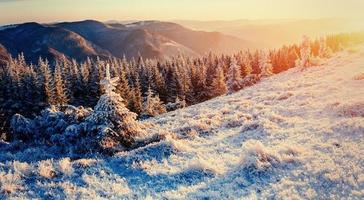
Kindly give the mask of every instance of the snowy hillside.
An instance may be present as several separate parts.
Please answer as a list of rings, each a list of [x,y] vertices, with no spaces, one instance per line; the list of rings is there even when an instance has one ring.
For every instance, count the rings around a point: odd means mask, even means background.
[[[165,140],[128,152],[121,152],[112,157],[97,156],[72,160],[43,147],[30,147],[26,149],[20,144],[0,144],[0,199],[10,197],[64,199],[187,199],[268,199],[363,199],[364,193],[364,48],[342,52],[320,65],[303,70],[295,68],[269,78],[251,87],[231,95],[219,97],[201,104],[168,113],[159,117],[150,119],[143,122],[149,133],[156,134],[165,134]]]

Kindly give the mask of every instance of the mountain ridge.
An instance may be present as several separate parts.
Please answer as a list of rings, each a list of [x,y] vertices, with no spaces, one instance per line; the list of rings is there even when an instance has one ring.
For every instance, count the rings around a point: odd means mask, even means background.
[[[58,60],[61,55],[69,59],[74,59],[82,61],[89,57],[93,58],[98,57],[106,58],[111,57],[121,58],[125,56],[128,58],[136,58],[140,56],[146,58],[167,59],[180,54],[196,57],[207,53],[211,51],[218,53],[232,53],[249,47],[249,42],[243,40],[232,36],[222,34],[217,32],[195,31],[184,27],[178,24],[170,22],[152,21],[142,21],[129,24],[113,23],[108,24],[93,20],[86,20],[82,21],[53,23],[51,24],[41,24],[32,22],[3,27],[0,31],[0,42],[9,54],[14,57],[23,52],[27,61],[33,62],[37,62],[39,56],[54,61]]]
[[[108,53],[86,40],[79,35],[71,31],[58,27],[50,25],[43,25],[35,22],[31,22],[18,25],[17,26],[0,31],[0,42],[13,57],[23,52],[29,62],[37,62],[38,57],[42,57],[51,60],[58,60],[60,55],[63,55],[68,58],[75,58],[80,60],[84,60],[88,57],[94,57],[98,56],[103,57],[107,57]]]

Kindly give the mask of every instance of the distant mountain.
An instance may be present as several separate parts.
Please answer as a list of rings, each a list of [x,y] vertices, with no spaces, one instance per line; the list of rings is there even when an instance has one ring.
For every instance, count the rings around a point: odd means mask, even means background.
[[[255,44],[256,47],[261,48],[276,48],[286,44],[291,44],[300,41],[303,35],[307,35],[314,38],[330,34],[334,34],[342,32],[359,31],[364,31],[364,24],[362,20],[348,19],[273,19],[271,20],[242,20],[220,21],[204,21],[182,20],[175,22],[193,30],[216,31],[226,34],[232,35],[249,41]]]
[[[13,57],[23,52],[25,55],[27,60],[36,63],[39,57],[47,58],[50,60],[57,60],[63,55],[69,58],[74,58],[78,60],[83,60],[89,57],[104,56],[108,56],[109,53],[89,42],[79,35],[71,31],[59,27],[39,24],[34,22],[32,23],[26,23],[0,31],[0,42]]]
[[[173,40],[195,51],[200,54],[204,54],[210,51],[220,53],[230,53],[238,51],[247,48],[254,48],[255,44],[240,38],[235,37],[216,32],[197,31],[190,29],[184,27],[176,23],[155,21],[145,21],[141,22],[137,22],[124,25],[130,29],[142,29],[147,30],[151,32],[157,33]]]
[[[239,38],[222,34],[217,32],[213,32],[195,31],[173,23],[154,21],[147,21],[124,24],[113,22],[108,24],[92,20],[58,23],[52,24],[39,24],[34,22],[8,26],[0,28],[0,42],[6,51],[13,56],[17,56],[21,51],[25,54],[27,61],[37,62],[39,56],[46,58],[52,61],[59,59],[64,56],[69,59],[74,58],[78,60],[84,60],[88,57],[114,57],[121,58],[125,55],[128,58],[137,57],[140,55],[146,58],[154,58],[163,59],[182,54],[190,56],[196,56],[207,53],[210,51],[216,52],[231,53],[249,47],[250,43]]]
[[[139,54],[147,58],[164,58],[179,54],[180,53],[188,55],[197,55],[194,51],[174,41],[159,34],[151,32],[145,29],[139,28],[140,29],[129,28],[121,24],[114,24],[108,25],[97,21],[87,20],[87,21],[64,23],[55,24],[55,26],[61,27],[72,31],[79,34],[89,41],[97,45],[110,52],[113,56],[121,58],[124,55],[129,58],[139,56]]]

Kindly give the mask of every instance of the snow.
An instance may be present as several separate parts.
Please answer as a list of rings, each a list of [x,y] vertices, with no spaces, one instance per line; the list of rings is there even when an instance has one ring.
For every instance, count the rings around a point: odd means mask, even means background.
[[[12,144],[0,143],[0,197],[40,198],[73,199],[221,199],[363,199],[364,193],[364,92],[363,88],[364,58],[364,47],[354,53],[342,52],[329,59],[323,60],[321,66],[314,66],[303,69],[294,68],[280,74],[266,78],[256,85],[227,96],[221,96],[206,102],[171,112],[143,121],[148,133],[163,135],[163,140],[130,151],[120,152],[111,157],[96,155],[90,157],[70,159],[60,153],[56,155],[50,150],[42,146],[25,148],[20,144]]]
[[[13,24],[15,25],[10,25],[0,26],[0,31],[5,30],[10,28],[14,28],[18,26],[19,25],[17,25]]]
[[[138,21],[140,22],[135,22],[127,24],[124,25],[127,27],[141,27],[149,25],[154,23],[157,21]]]
[[[113,94],[112,93],[115,89],[117,85],[117,81],[119,81],[119,77],[117,77],[111,78],[110,75],[110,68],[109,64],[107,64],[106,69],[106,75],[105,79],[100,82],[100,83],[105,89],[105,94],[109,95]]]
[[[179,46],[177,45],[179,44],[170,42],[167,42],[163,43],[163,45],[168,46]]]
[[[133,23],[131,24],[125,24],[125,27],[136,27],[137,25]]]

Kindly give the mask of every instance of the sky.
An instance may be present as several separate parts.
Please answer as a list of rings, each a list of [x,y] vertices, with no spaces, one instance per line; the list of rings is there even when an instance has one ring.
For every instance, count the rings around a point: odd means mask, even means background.
[[[338,18],[357,18],[364,19],[364,0],[0,0],[0,24],[7,24],[34,21],[39,22],[72,21],[88,19],[93,19],[102,21],[113,20],[163,20],[167,21],[176,20],[200,20],[204,21],[221,20],[254,19],[297,19]]]

